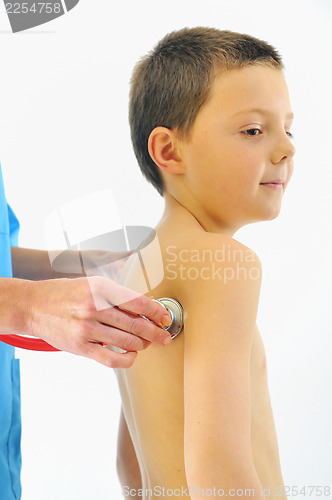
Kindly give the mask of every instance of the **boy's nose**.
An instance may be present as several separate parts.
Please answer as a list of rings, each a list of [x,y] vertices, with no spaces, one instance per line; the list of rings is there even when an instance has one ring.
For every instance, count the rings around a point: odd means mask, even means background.
[[[293,157],[296,151],[294,145],[288,136],[284,136],[282,140],[279,141],[274,150],[272,160],[273,164],[278,164],[280,161],[285,160],[291,160]]]

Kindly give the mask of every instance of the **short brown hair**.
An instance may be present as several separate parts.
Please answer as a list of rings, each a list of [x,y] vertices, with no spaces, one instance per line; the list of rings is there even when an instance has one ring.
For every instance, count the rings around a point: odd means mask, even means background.
[[[266,42],[245,34],[211,28],[198,27],[196,28],[187,28],[167,34],[149,54],[142,58],[135,66],[131,81],[129,116],[131,136],[135,154],[143,174],[162,196],[164,188],[161,175],[158,168],[150,156],[148,150],[148,139],[151,132],[157,125],[173,129],[183,138],[189,138],[189,132],[200,109],[206,101],[215,78],[219,72],[257,64],[283,69],[281,57],[275,49]]]

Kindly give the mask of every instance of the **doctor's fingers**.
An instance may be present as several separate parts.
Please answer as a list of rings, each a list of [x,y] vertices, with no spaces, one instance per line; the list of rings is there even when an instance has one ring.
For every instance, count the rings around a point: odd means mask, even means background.
[[[134,351],[122,353],[115,352],[97,343],[89,343],[85,344],[77,354],[87,357],[104,365],[111,368],[128,368],[132,366],[137,356],[137,352]]]
[[[92,326],[91,330],[88,335],[91,342],[97,342],[106,345],[110,345],[121,349],[127,351],[141,351],[147,348],[150,344],[152,343],[148,341],[130,333],[121,330],[113,327],[96,323],[96,324]]]
[[[144,340],[144,341],[153,342],[160,344],[168,344],[171,340],[170,334],[164,329],[159,327],[153,323],[141,317],[122,310],[115,307],[105,309],[97,312],[96,317],[97,321],[115,328]],[[134,349],[138,351],[142,349]]]

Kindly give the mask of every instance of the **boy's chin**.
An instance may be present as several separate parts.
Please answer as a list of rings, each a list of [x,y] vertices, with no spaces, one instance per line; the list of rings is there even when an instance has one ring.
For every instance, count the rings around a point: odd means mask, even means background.
[[[252,222],[257,223],[255,222],[271,221],[275,219],[279,216],[281,208],[280,206],[276,207],[275,205],[274,207],[270,207],[269,209],[265,208],[264,210],[260,210],[257,214],[257,211],[255,215],[249,223]]]
[[[264,218],[262,218],[262,220],[269,221],[276,219],[279,216],[281,208],[279,205],[279,207],[275,207],[268,212],[264,214]]]

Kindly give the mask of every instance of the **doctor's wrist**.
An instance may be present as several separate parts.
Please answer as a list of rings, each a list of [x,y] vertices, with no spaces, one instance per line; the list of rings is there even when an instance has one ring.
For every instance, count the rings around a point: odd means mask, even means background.
[[[12,278],[0,278],[0,330],[2,334],[28,334],[33,335],[30,331],[30,323],[31,314],[30,307],[31,281],[27,280]]]

